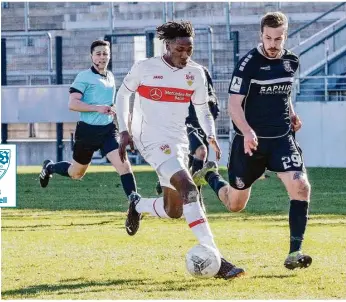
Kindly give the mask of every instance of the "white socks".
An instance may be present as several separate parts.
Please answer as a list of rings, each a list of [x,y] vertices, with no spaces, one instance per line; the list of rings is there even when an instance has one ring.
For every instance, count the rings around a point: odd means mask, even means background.
[[[200,202],[194,202],[187,204],[183,205],[183,213],[188,224],[194,234],[197,238],[200,243],[208,245],[218,250],[218,249],[214,241],[212,233],[209,224],[205,215],[199,203]]]
[[[139,213],[149,213],[153,216],[163,218],[170,218],[167,214],[164,209],[164,204],[163,197],[159,197],[157,198],[141,198],[139,202],[137,203],[136,207],[136,211]]]
[[[215,243],[209,224],[205,215],[199,202],[196,202],[192,202],[188,204],[183,205],[183,214],[190,228],[196,237],[200,244],[204,244],[208,245],[219,251]],[[139,213],[149,213],[153,216],[163,218],[170,218],[167,214],[164,209],[164,204],[163,197],[159,197],[157,198],[141,198],[136,207],[136,211]]]

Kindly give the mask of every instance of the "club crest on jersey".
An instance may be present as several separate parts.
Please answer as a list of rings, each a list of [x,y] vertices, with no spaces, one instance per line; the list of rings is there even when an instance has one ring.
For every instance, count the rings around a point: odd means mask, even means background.
[[[292,72],[294,71],[291,66],[290,61],[285,60],[284,62],[283,60],[283,65],[286,72]]]
[[[168,155],[171,154],[171,150],[168,144],[164,144],[166,145],[162,145],[160,148],[163,153]]]
[[[0,149],[0,179],[5,175],[9,167],[10,163],[11,150],[9,149]]]
[[[190,86],[193,84],[195,77],[194,79],[194,75],[190,74],[192,73],[190,71],[189,74],[186,75],[187,84]]]
[[[245,187],[245,185],[241,177],[236,177],[235,182],[235,186],[236,184],[237,188],[241,189]]]

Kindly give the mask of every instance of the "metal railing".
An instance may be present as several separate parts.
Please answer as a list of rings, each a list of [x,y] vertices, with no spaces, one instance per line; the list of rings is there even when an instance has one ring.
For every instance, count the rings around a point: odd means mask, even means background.
[[[346,23],[346,15],[345,13],[345,17],[340,19],[326,27],[320,31],[311,36],[298,45],[297,45],[290,49],[295,53],[302,53],[307,51],[313,47],[317,43],[325,38],[327,39],[335,34],[335,32],[340,30]]]
[[[342,7],[346,4],[346,2],[342,2],[326,12],[322,14],[316,18],[310,21],[288,35],[288,39],[292,39],[293,37],[297,36],[298,40],[298,44],[300,44],[301,40],[301,32],[305,29],[309,27],[322,19],[326,16],[333,12]]]
[[[297,101],[319,101],[323,102],[334,101],[346,101],[346,75],[332,75],[328,76],[310,76],[300,77],[296,78],[296,85],[299,81],[303,83],[295,86],[295,90],[293,98]]]
[[[311,72],[313,71],[311,67],[312,67],[320,62],[324,62],[328,61],[328,57],[345,46],[344,42],[346,39],[346,23],[343,24],[337,29],[317,41],[299,54],[301,61],[300,72],[303,76],[307,76]]]
[[[217,97],[218,97],[219,105],[220,112],[218,117],[215,122],[216,126],[216,132],[218,137],[221,138],[228,138],[230,134],[230,118],[228,114],[228,100],[229,96],[228,92],[229,84],[229,80],[213,80],[213,82]]]

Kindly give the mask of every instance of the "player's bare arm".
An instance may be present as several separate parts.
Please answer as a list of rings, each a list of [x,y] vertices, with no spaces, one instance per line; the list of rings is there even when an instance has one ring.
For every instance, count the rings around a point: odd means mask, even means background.
[[[114,113],[111,106],[103,105],[91,105],[81,101],[82,95],[81,93],[75,92],[70,94],[69,100],[69,104],[68,106],[70,111],[85,112],[97,112],[109,115],[114,115]]]
[[[221,158],[221,154],[222,155],[221,149],[217,140],[216,137],[211,136],[209,137],[208,138],[208,142],[209,144],[213,149],[216,154],[216,158],[218,162]]]
[[[252,150],[256,150],[258,145],[258,140],[255,132],[250,126],[246,120],[243,108],[242,109],[242,104],[244,97],[243,95],[230,94],[229,101],[228,112],[233,121],[242,133],[244,136],[244,152],[251,156],[253,155]]]
[[[295,112],[293,105],[292,100],[293,99],[289,98],[289,110],[290,114],[291,126],[293,131],[296,132],[302,127],[302,123],[299,117]]]

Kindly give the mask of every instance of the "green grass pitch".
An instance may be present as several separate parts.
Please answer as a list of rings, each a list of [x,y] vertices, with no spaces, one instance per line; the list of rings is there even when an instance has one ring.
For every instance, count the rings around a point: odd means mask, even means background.
[[[17,179],[17,209],[2,209],[2,299],[57,299],[61,300],[169,299],[226,299],[346,299],[346,169],[308,169],[312,190],[310,214],[303,250],[313,257],[313,263],[309,269],[290,271],[285,269],[283,263],[288,251],[289,240],[288,217],[289,201],[283,186],[273,173],[269,179],[257,181],[254,186],[251,198],[245,211],[241,213],[229,213],[208,187],[203,190],[209,221],[218,246],[226,258],[247,270],[246,276],[230,281],[215,279],[202,280],[193,278],[185,271],[184,254],[197,242],[184,220],[162,220],[145,215],[138,233],[133,237],[127,236],[124,225],[127,202],[118,176],[110,166],[95,167],[91,168],[82,181],[73,181],[56,175],[46,189],[40,189],[38,182],[39,167],[19,167]],[[156,174],[149,167],[135,167],[135,173],[140,194],[155,197]],[[221,172],[226,176],[226,169]]]

